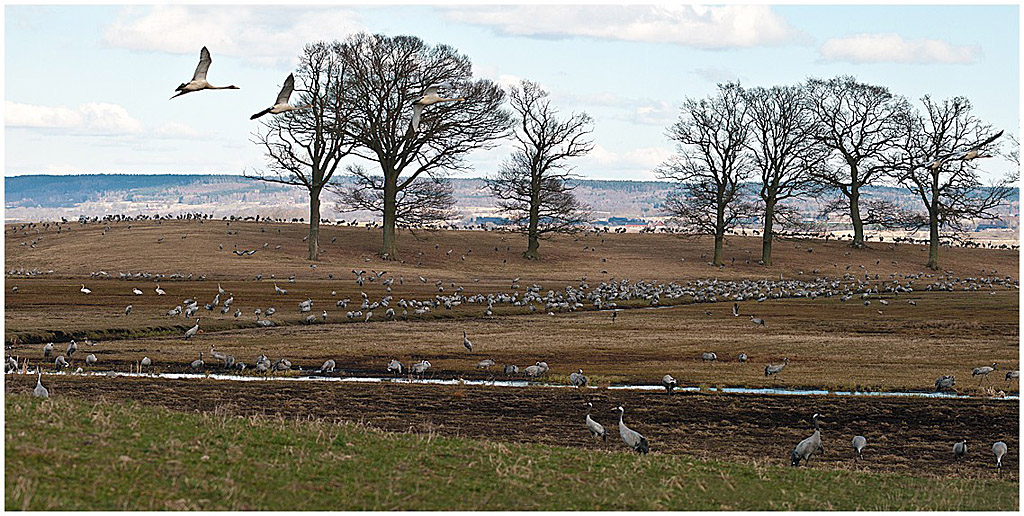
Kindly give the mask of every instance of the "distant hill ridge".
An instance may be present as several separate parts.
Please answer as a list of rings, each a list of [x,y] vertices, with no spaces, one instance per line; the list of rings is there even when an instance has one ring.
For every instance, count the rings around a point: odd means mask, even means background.
[[[89,174],[85,175],[29,175],[5,177],[5,203],[7,220],[40,220],[83,215],[202,212],[218,216],[255,214],[290,218],[308,216],[308,205],[302,188],[256,181],[239,175],[137,174]],[[606,180],[582,179],[577,182],[576,195],[592,208],[592,220],[606,220],[611,217],[635,220],[663,219],[662,203],[674,183],[661,181]],[[491,220],[499,216],[484,181],[479,178],[452,178],[457,208],[463,221]],[[865,197],[875,196],[895,201],[907,208],[918,210],[920,201],[905,189],[881,186],[865,188]],[[322,204],[322,217],[368,220],[374,217],[368,213],[343,213],[335,210],[333,194],[325,194]],[[1015,191],[1009,206],[1002,208],[1006,226],[1017,228],[1019,215],[1019,196]],[[808,216],[814,216],[820,208],[819,198],[795,200],[791,205]],[[338,180],[344,184],[351,180],[347,175]]]

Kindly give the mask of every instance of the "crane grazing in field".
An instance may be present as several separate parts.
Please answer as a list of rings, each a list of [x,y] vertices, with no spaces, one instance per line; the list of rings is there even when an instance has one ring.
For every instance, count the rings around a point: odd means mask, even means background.
[[[820,414],[814,414],[812,418],[814,422],[815,430],[813,434],[799,442],[791,454],[792,466],[797,467],[802,460],[806,467],[812,455],[817,452],[823,453],[824,450],[821,438],[819,423]]]
[[[46,344],[43,348],[43,352],[44,358],[50,358],[50,357],[53,352],[54,348],[54,344],[51,342]]]
[[[184,94],[207,89],[211,90],[226,89],[240,89],[236,86],[232,85],[219,87],[211,85],[206,79],[208,70],[213,61],[208,50],[204,45],[200,52],[200,60],[191,81],[181,84],[175,89],[178,93],[171,97],[171,99]]]
[[[423,96],[414,103],[413,108],[413,115],[407,135],[411,139],[419,129],[421,116],[423,109],[427,106],[442,102],[464,101],[466,98],[443,98],[438,95],[438,87],[447,86],[446,84],[429,86],[424,92]]]
[[[742,363],[746,363],[748,360],[748,355],[745,353],[740,353],[738,356],[738,361]]]
[[[852,440],[852,446],[856,454],[855,461],[859,461],[862,457],[862,451],[866,444],[866,438],[863,436],[855,436]]]
[[[665,389],[667,393],[671,395],[672,392],[678,385],[677,381],[669,374],[665,374],[662,379],[662,384]]]
[[[402,374],[403,369],[403,365],[398,361],[396,359],[392,359],[387,366],[387,370],[389,373],[393,372],[397,375]]]
[[[477,369],[485,369],[485,370],[494,365],[495,365],[495,361],[491,359],[484,359],[479,362],[476,366]]]
[[[467,334],[465,330],[464,331],[463,345],[468,351],[472,352],[473,348],[473,343],[467,338]]]
[[[137,287],[133,287],[132,289],[132,293],[135,295],[142,295],[144,294],[142,290],[138,289]]]
[[[740,316],[739,309],[739,304],[734,302],[732,310],[733,315],[736,317]]]
[[[751,323],[763,327],[767,327],[763,318],[757,318],[752,315],[751,314],[750,319]]]
[[[77,343],[73,340],[71,340],[71,341],[66,349],[66,356],[69,358],[76,352],[78,348]]]
[[[152,364],[152,360],[148,357],[143,357],[141,361],[140,362],[140,369],[143,368],[149,368]]]
[[[294,88],[294,74],[289,74],[284,83],[278,95],[274,104],[270,107],[251,116],[250,119],[254,120],[266,114],[278,114],[293,110],[304,109],[308,109],[312,107],[311,105],[292,106],[288,102]]]
[[[332,359],[327,359],[322,365],[319,371],[321,373],[331,373],[335,372],[336,366],[336,362]]]
[[[55,369],[65,368],[69,368],[69,364],[63,355],[61,355],[56,357],[55,362]]]
[[[1006,381],[1009,381],[1013,379],[1019,379],[1019,370],[1015,370],[1011,371],[1007,371],[1005,378]]]
[[[990,366],[985,366],[974,368],[972,372],[972,376],[979,376],[983,377],[979,380],[979,385],[989,374],[996,369],[997,364],[994,363]]]
[[[513,364],[514,365],[505,365],[504,368],[504,373],[507,375],[511,375],[520,373],[519,372],[519,367]]]
[[[955,379],[953,375],[944,375],[936,380],[935,385],[936,392],[952,388],[955,384]]]
[[[770,364],[766,365],[765,370],[765,377],[771,376],[773,379],[773,385],[777,377],[777,375],[785,368],[789,361],[788,357],[786,357],[781,364],[775,365]]]
[[[428,370],[431,366],[430,362],[426,360],[422,360],[421,362],[416,363],[411,366],[411,373],[416,374],[422,374]]]
[[[166,293],[157,283],[155,290],[156,294],[160,296],[166,295]]]
[[[532,377],[536,377],[543,373],[543,369],[539,366],[539,362],[534,365],[529,366],[524,369],[524,373]]]
[[[124,315],[127,316],[130,314],[133,307],[132,304],[128,304],[130,305],[127,305],[124,311]]]
[[[640,454],[645,454],[649,452],[649,444],[646,438],[639,433],[627,427],[624,421],[624,409],[621,405],[612,410],[617,411],[620,417],[619,422],[619,430],[620,436],[624,444]]]
[[[587,383],[587,377],[583,375],[583,370],[579,368],[578,372],[571,373],[569,377],[570,384],[577,388],[585,386]]]
[[[48,390],[41,384],[41,368],[37,373],[37,384],[33,391],[33,396],[43,398],[48,398],[49,394]],[[1005,444],[1004,446],[1004,452],[1005,450]]]
[[[992,452],[995,456],[995,468],[999,473],[1000,477],[1002,474],[1002,456],[1007,455],[1007,443],[1000,441],[995,441],[995,444],[992,444]],[[37,389],[40,387],[36,387]]]
[[[587,402],[588,410],[585,419],[585,423],[587,428],[593,437],[606,441],[607,439],[607,433],[604,427],[591,418],[591,411],[593,407],[593,403]]]
[[[91,366],[96,364],[98,360],[95,354],[89,354],[88,356],[87,354],[85,361],[86,361],[86,365]]]
[[[966,455],[968,451],[967,444],[967,440],[963,440],[954,444],[952,448],[954,459],[955,461],[959,461],[963,459]]]
[[[190,366],[193,370],[201,370],[205,365],[203,358],[203,352],[199,352],[199,358],[191,363]]]
[[[288,290],[284,289],[283,289],[276,285],[276,282],[274,285],[275,291],[275,293],[281,295],[286,295]]]
[[[701,356],[702,362],[713,362],[718,359],[716,353],[712,352],[703,352]]]
[[[199,332],[200,326],[200,320],[201,319],[197,318],[196,324],[185,332],[184,339],[187,340],[195,336]]]
[[[80,290],[81,293],[86,294],[91,294],[92,290],[87,288],[83,283]]]

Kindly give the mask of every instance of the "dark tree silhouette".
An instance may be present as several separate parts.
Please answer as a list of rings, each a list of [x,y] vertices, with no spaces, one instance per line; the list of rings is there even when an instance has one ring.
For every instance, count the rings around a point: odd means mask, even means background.
[[[901,133],[896,152],[888,160],[897,181],[921,198],[926,214],[918,219],[918,227],[929,227],[929,256],[927,266],[932,269],[939,269],[939,242],[943,231],[962,232],[970,222],[981,220],[997,220],[999,215],[993,210],[1006,201],[1017,178],[1010,176],[985,189],[978,173],[979,159],[998,155],[998,140],[1003,131],[997,133],[973,114],[969,100],[963,97],[956,97],[937,102],[926,96],[921,99],[923,111],[913,111],[902,120]]]
[[[677,182],[677,187],[666,199],[664,208],[685,231],[714,235],[714,265],[721,265],[724,234],[742,219],[755,214],[756,210],[743,191],[743,185],[754,173],[753,161],[746,148],[750,140],[750,128],[746,114],[747,108],[740,85],[736,83],[719,84],[717,93],[710,97],[698,100],[689,98],[683,103],[680,120],[669,129],[668,136],[676,142],[678,154],[662,165],[657,171],[660,177]]]
[[[398,259],[396,240],[400,193],[416,184],[419,178],[428,176],[436,180],[454,171],[468,170],[464,158],[470,152],[495,146],[507,133],[511,116],[502,106],[506,96],[500,87],[488,80],[472,80],[470,59],[450,46],[441,44],[432,46],[413,36],[389,36],[360,33],[348,38],[342,45],[345,67],[345,102],[353,111],[347,134],[357,144],[354,154],[379,165],[382,181],[356,181],[362,188],[379,190],[382,204],[383,234],[381,256],[387,259]],[[417,131],[409,131],[414,104],[429,86],[450,85],[465,101],[437,103],[424,108]]]
[[[245,175],[259,180],[303,187],[308,191],[310,201],[308,247],[308,260],[317,260],[319,252],[318,241],[320,217],[320,197],[323,190],[330,182],[342,159],[352,151],[352,141],[344,137],[344,128],[351,113],[341,96],[345,66],[341,58],[339,43],[317,42],[305,45],[295,77],[296,81],[293,97],[298,97],[297,104],[306,104],[312,107],[260,119],[262,129],[254,133],[254,142],[263,147],[267,157],[267,171]]]
[[[760,173],[759,196],[763,207],[762,262],[766,267],[772,265],[772,242],[775,235],[774,225],[787,226],[796,226],[795,214],[780,204],[789,199],[818,192],[822,189],[814,176],[822,174],[822,165],[828,154],[828,149],[814,138],[814,113],[804,96],[807,90],[799,85],[747,89],[745,93],[751,128],[749,147],[755,164]]]
[[[417,228],[428,227],[456,217],[457,213],[453,208],[455,202],[452,186],[448,178],[424,176],[417,179],[397,193],[395,217],[396,228]],[[349,171],[355,178],[355,185],[347,188],[339,187],[332,188],[340,197],[335,209],[340,212],[364,210],[376,213],[383,217],[384,207],[383,185],[384,180],[383,176],[371,174],[362,167],[352,166]]]
[[[487,187],[498,200],[496,206],[527,234],[528,248],[523,254],[526,259],[538,259],[539,239],[550,232],[571,231],[586,221],[589,208],[578,200],[573,193],[572,169],[567,163],[569,159],[585,155],[594,147],[589,139],[591,131],[591,118],[585,113],[573,114],[562,120],[551,105],[547,92],[535,83],[524,80],[518,86],[511,87],[510,98],[517,128],[515,132],[515,150],[496,175],[487,179]]]
[[[896,126],[908,108],[905,99],[893,95],[887,88],[861,83],[851,76],[841,76],[826,80],[809,78],[805,98],[815,113],[815,134],[818,141],[830,148],[834,153],[826,168],[816,176],[822,183],[839,191],[845,200],[854,230],[853,247],[864,247],[864,220],[861,211],[861,187],[875,183],[885,176],[883,157],[893,149],[897,135]]]

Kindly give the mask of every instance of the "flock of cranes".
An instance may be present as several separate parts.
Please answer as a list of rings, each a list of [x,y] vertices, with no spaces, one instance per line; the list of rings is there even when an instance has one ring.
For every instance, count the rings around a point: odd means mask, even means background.
[[[748,280],[738,281],[696,280],[685,284],[616,280],[602,282],[591,289],[585,277],[578,284],[546,292],[539,284],[520,288],[518,277],[511,282],[516,292],[466,295],[463,286],[447,285],[438,280],[433,283],[439,292],[431,298],[393,300],[392,289],[403,284],[404,278],[385,277],[386,272],[371,271],[370,275],[353,270],[358,284],[377,281],[387,287],[387,296],[372,299],[364,292],[362,309],[367,312],[364,322],[371,320],[374,309],[386,307],[394,320],[396,307],[405,315],[452,308],[462,305],[476,304],[490,312],[497,305],[542,307],[545,312],[581,310],[588,305],[601,310],[611,310],[612,322],[618,315],[617,302],[642,300],[651,306],[667,304],[666,300],[685,299],[705,303],[732,301],[732,317],[741,317],[741,302],[761,302],[767,299],[833,297],[845,302],[856,296],[861,300],[849,306],[876,301],[886,307],[899,296],[922,288],[917,283],[929,275],[890,275],[889,282],[880,281],[876,273],[874,284],[866,271],[863,276],[848,273],[836,278],[820,277],[804,280]],[[940,274],[925,290],[971,289],[1009,283],[1001,278],[961,278]],[[807,464],[815,454],[824,452],[818,414],[814,414],[814,434],[796,444],[791,455],[792,465]],[[611,410],[618,413],[619,435],[624,445],[641,454],[650,452],[650,440],[625,424],[622,405]],[[397,359],[390,359],[386,371],[396,374],[424,374],[433,367],[425,357],[407,368]],[[272,361],[262,354],[255,362],[254,371],[266,374],[291,370],[293,364],[287,359]],[[244,370],[246,365],[210,346],[209,357],[222,363],[225,369]],[[588,409],[584,422],[586,430],[595,438],[607,440],[607,432]],[[789,357],[780,362],[765,364],[764,375],[774,381],[789,363]],[[73,340],[64,354],[55,358],[57,368],[70,368],[69,360],[78,348]],[[868,440],[859,434],[850,441],[856,460],[861,460]],[[589,383],[582,368],[567,377],[570,385],[581,389]],[[522,368],[529,377],[541,376],[549,371],[546,361]],[[190,298],[174,314],[191,318],[200,303]],[[313,306],[321,301],[307,298],[297,304],[299,312],[315,319]],[[218,285],[218,292],[207,308],[218,306],[221,296],[230,296],[224,303],[225,310],[233,304],[234,296]],[[997,364],[973,369],[972,374],[982,382],[996,369]],[[1006,443],[996,442],[992,449],[1000,469],[1007,450]],[[198,372],[209,368],[204,350],[188,367]],[[323,375],[338,372],[337,362],[329,358],[316,370]],[[678,380],[666,373],[660,383],[670,395],[678,386]],[[947,375],[936,380],[936,389],[950,389],[956,384],[953,375]],[[184,340],[191,340],[201,333],[199,317],[184,333]],[[967,441],[954,443],[954,457],[959,460],[967,454]],[[50,394],[42,384],[40,369],[33,395],[47,398]],[[463,330],[462,346],[470,353],[480,349]],[[702,361],[714,364],[720,359],[715,351],[704,351],[700,356]],[[271,308],[254,310],[258,323],[262,316],[272,316],[276,310]],[[476,363],[477,369],[489,369],[497,364],[489,358]],[[274,111],[282,101],[280,95],[276,104],[253,117],[287,111]],[[765,319],[749,315],[751,324],[767,329]],[[50,358],[55,351],[53,342],[43,347],[44,358]],[[520,367],[510,364],[504,367],[505,374],[519,374]],[[94,366],[98,361],[96,355],[91,353],[85,357],[85,365]],[[274,295],[287,296],[290,292],[274,283]],[[290,76],[280,94],[291,89],[294,79]],[[745,353],[740,353],[736,359],[743,364],[751,358]],[[1019,378],[1016,370],[1005,373],[1007,380]],[[139,365],[152,367],[152,360],[144,356]],[[82,284],[80,293],[91,296],[93,291]],[[146,293],[134,286],[130,295],[141,296]],[[344,308],[350,300],[337,300],[335,306]],[[168,295],[157,283],[156,295]],[[420,276],[419,283],[429,285],[432,281]],[[361,310],[358,317],[351,311],[347,319],[362,318]],[[327,320],[327,310],[321,310],[321,319]],[[124,313],[132,313],[130,303]],[[481,339],[482,348],[488,345]]]
[[[209,50],[204,46],[200,51],[200,59],[192,78],[189,82],[182,83],[175,89],[176,93],[170,99],[189,93],[207,90],[241,89],[236,85],[220,86],[214,86],[208,82],[207,76],[212,60]],[[441,97],[438,93],[439,87],[451,87],[448,83],[428,86],[423,92],[422,96],[413,103],[413,113],[407,136],[411,138],[419,131],[422,112],[425,107],[442,102],[453,102],[467,100],[463,98],[449,98]],[[282,114],[290,111],[313,108],[311,104],[297,105],[290,104],[289,100],[294,90],[294,74],[289,74],[273,104],[269,107],[252,115],[249,120],[254,120],[268,114]]]

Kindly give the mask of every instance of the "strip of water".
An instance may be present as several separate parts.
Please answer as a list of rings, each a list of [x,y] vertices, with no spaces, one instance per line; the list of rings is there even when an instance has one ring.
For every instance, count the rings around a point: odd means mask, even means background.
[[[247,382],[254,381],[265,381],[379,383],[434,385],[461,385],[503,387],[507,388],[526,387],[559,388],[574,388],[565,384],[554,384],[524,380],[481,380],[393,377],[336,376],[318,375],[288,376],[255,376],[208,373],[137,373],[111,371],[107,372],[88,372],[82,373],[48,372],[43,375],[114,376],[175,379],[206,379]],[[946,392],[906,391],[833,391],[818,389],[748,388],[736,387],[708,387],[704,388],[692,387],[678,387],[674,390],[685,392],[704,392],[730,394],[789,395],[803,396],[826,395],[876,397],[904,397],[919,398],[970,399],[979,397]],[[661,385],[620,384],[607,387],[612,390],[656,391],[665,390]],[[1019,395],[994,396],[988,399],[1019,400]],[[586,389],[599,389],[600,387],[590,385]]]

